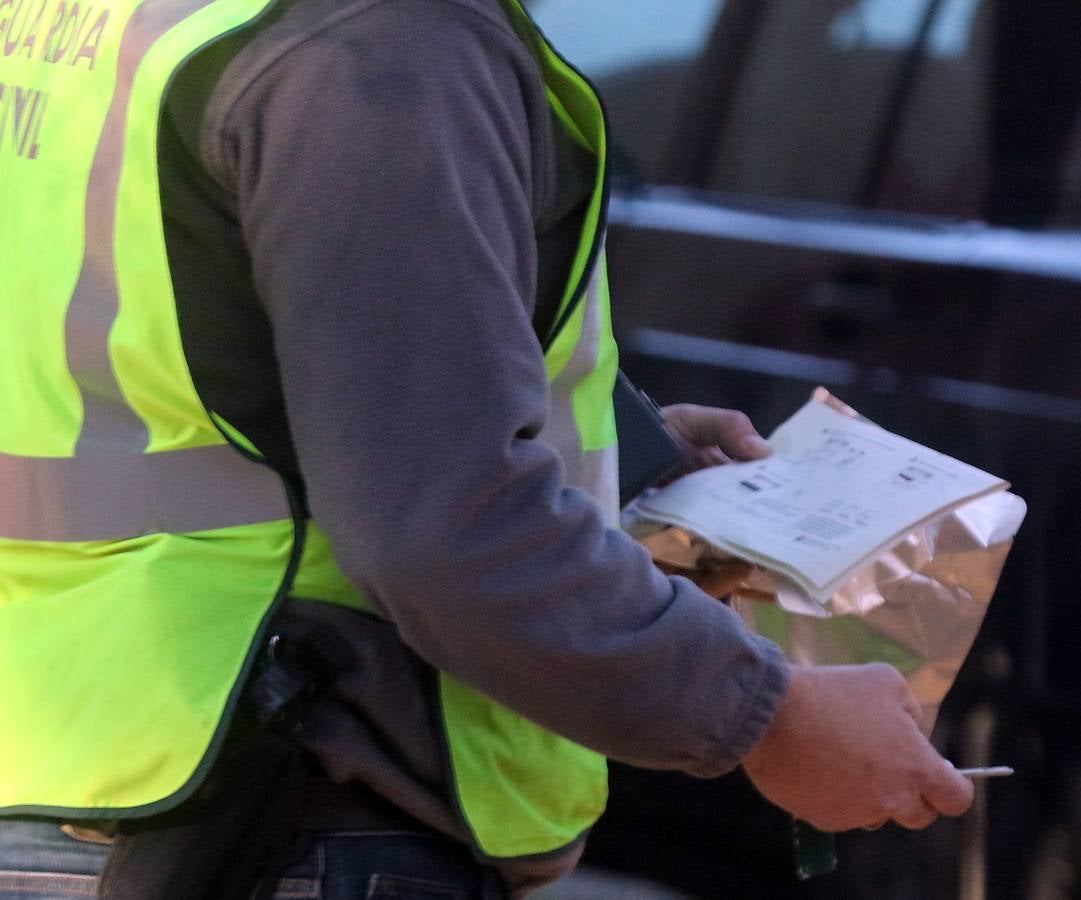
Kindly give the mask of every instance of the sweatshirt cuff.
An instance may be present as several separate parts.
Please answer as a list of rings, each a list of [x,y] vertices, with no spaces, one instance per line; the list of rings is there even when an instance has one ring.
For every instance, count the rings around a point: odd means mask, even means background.
[[[741,724],[727,748],[731,755],[725,771],[735,767],[755,746],[772,723],[789,686],[790,673],[788,664],[780,647],[772,641],[754,634],[751,639],[756,643],[761,654],[763,665],[755,671],[755,681],[741,685],[747,698]]]

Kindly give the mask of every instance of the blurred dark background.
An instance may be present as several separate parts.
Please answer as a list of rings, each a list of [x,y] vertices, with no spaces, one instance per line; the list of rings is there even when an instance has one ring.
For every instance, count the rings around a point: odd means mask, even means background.
[[[536,0],[530,8],[556,45],[598,84],[608,106],[617,146],[609,258],[624,370],[660,402],[687,401],[742,408],[768,433],[822,384],[879,424],[1008,479],[1030,508],[980,637],[940,717],[935,743],[958,764],[1009,763],[1018,774],[987,785],[979,810],[918,835],[893,829],[840,836],[838,873],[801,884],[793,876],[790,823],[736,776],[711,783],[614,767],[611,808],[587,851],[591,865],[647,877],[699,897],[1052,900],[1081,897],[1081,661],[1075,649],[1081,623],[1077,576],[1081,545],[1081,48],[1081,2],[1057,0]]]

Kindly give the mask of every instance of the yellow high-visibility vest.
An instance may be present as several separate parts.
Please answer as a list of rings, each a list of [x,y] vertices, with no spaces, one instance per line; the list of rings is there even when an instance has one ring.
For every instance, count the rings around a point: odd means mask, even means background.
[[[204,405],[193,383],[180,332],[164,238],[157,169],[158,122],[166,91],[181,63],[203,47],[258,20],[273,0],[113,0],[99,5],[53,0],[0,0],[0,486],[0,813],[100,819],[148,816],[180,804],[199,785],[216,756],[269,617],[288,592],[363,609],[368,605],[336,567],[327,536],[304,517],[284,481],[245,438]],[[552,418],[541,436],[563,455],[570,483],[592,492],[615,524],[617,487],[611,393],[616,371],[603,252],[606,152],[603,110],[591,87],[546,44],[516,0],[506,0],[508,17],[541,65],[552,107],[571,134],[598,157],[595,189],[546,356],[553,395]],[[551,852],[575,840],[601,813],[605,799],[605,762],[600,756],[537,726],[444,674],[439,679],[449,755],[461,807],[480,853],[496,858]]]

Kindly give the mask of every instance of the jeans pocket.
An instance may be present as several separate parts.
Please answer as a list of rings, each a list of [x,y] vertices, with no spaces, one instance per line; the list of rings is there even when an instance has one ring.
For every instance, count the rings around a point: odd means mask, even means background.
[[[432,881],[407,876],[374,874],[370,879],[366,896],[367,900],[424,900],[468,900],[468,893],[461,888]]]

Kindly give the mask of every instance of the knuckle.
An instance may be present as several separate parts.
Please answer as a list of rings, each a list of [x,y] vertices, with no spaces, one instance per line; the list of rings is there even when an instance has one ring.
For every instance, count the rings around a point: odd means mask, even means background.
[[[870,820],[878,821],[894,819],[906,810],[907,804],[903,795],[895,791],[888,793],[884,793],[877,797],[875,802],[871,803],[868,818]]]
[[[730,428],[734,431],[742,432],[754,430],[751,420],[747,414],[741,411],[733,410],[723,410],[722,412]]]
[[[946,764],[932,747],[928,747],[926,758],[921,765],[917,766],[915,774],[920,788],[925,792],[950,787],[952,780],[946,770]]]
[[[880,662],[873,662],[865,665],[865,670],[876,678],[880,679],[887,683],[892,682],[897,678],[901,677],[895,668],[886,663]]]
[[[870,684],[884,696],[891,698],[898,703],[905,704],[911,695],[907,682],[898,670],[886,663],[869,663],[864,668],[864,676]]]
[[[894,794],[886,798],[882,804],[882,813],[884,817],[892,819],[898,819],[904,816],[909,809],[910,803],[907,798]]]
[[[661,415],[664,422],[670,426],[676,428],[680,427],[685,416],[682,406],[677,404],[663,407],[661,411]]]

